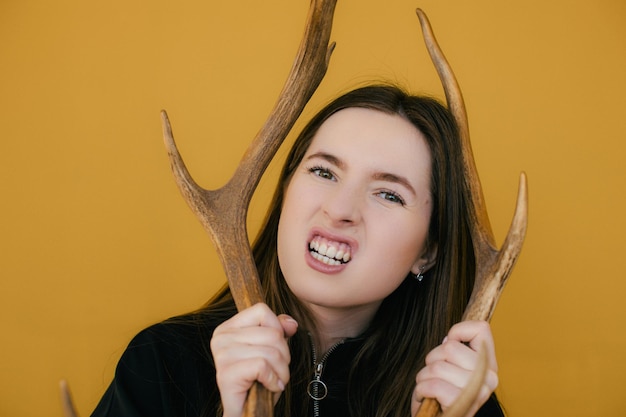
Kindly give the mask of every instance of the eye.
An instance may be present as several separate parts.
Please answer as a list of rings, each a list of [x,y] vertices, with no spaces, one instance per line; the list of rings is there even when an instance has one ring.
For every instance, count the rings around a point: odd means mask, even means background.
[[[318,166],[314,166],[316,167],[309,168],[309,172],[323,179],[325,179],[333,181],[336,179],[335,175],[329,169],[322,167]]]
[[[403,198],[398,194],[392,191],[381,191],[377,194],[383,199],[392,203],[399,204],[403,206],[406,204]]]

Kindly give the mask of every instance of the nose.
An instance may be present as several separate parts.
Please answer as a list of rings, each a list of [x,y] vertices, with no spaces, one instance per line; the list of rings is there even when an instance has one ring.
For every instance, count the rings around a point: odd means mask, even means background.
[[[335,226],[350,225],[356,224],[362,220],[362,207],[363,203],[360,192],[355,187],[345,186],[335,187],[332,192],[326,195],[322,206],[325,215]]]

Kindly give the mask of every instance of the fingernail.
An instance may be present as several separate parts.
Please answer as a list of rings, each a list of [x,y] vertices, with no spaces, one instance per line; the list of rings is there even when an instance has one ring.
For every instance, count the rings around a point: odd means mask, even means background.
[[[297,326],[298,326],[298,322],[294,319],[290,317],[287,317],[284,319],[288,322],[295,324]]]
[[[444,338],[442,342],[442,344],[445,344],[447,342],[448,338],[447,336],[445,337]]]
[[[285,384],[281,381],[283,380],[278,380],[278,385],[281,391],[284,391],[285,389]]]

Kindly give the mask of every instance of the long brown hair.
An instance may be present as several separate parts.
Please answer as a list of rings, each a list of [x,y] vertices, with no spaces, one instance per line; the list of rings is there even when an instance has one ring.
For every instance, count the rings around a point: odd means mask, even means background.
[[[306,126],[296,140],[286,160],[273,201],[264,224],[254,244],[253,249],[267,304],[278,314],[287,312],[300,323],[300,328],[314,331],[315,321],[288,288],[279,266],[276,246],[278,224],[286,187],[322,123],[339,110],[351,107],[361,107],[401,116],[412,123],[425,137],[432,155],[431,192],[434,202],[427,244],[437,248],[436,262],[420,283],[409,275],[396,290],[384,300],[363,337],[365,341],[353,363],[349,383],[349,405],[352,415],[364,416],[407,416],[410,412],[410,402],[416,374],[423,365],[427,352],[440,343],[451,326],[460,320],[470,294],[474,279],[474,257],[466,208],[468,199],[465,187],[460,142],[457,127],[448,110],[434,98],[410,95],[397,86],[373,85],[356,89],[337,98],[321,110]],[[306,415],[306,384],[310,377],[312,360],[309,341],[305,332],[298,332],[290,341],[292,353],[292,379],[275,410],[277,416],[288,416],[302,408],[298,415]],[[219,304],[230,298],[226,289],[214,300]]]

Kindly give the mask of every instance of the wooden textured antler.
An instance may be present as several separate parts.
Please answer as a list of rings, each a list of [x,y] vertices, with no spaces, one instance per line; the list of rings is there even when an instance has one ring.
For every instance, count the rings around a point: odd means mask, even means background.
[[[334,44],[329,46],[329,42],[336,0],[312,0],[307,20],[305,32],[290,74],[274,108],[268,119],[247,150],[233,176],[221,189],[207,190],[200,187],[192,178],[185,166],[174,142],[171,128],[166,112],[162,112],[164,136],[172,170],[181,193],[213,240],[225,271],[232,294],[238,309],[241,310],[263,301],[262,291],[247,235],[246,220],[250,201],[263,173],[324,76]],[[245,410],[247,416],[273,416],[273,405],[271,393],[255,383],[249,394]]]
[[[190,175],[175,144],[170,123],[165,111],[161,112],[165,143],[176,182],[183,196],[213,240],[225,271],[234,300],[239,310],[249,307],[263,300],[259,279],[248,239],[246,225],[247,213],[252,196],[265,170],[325,75],[334,44],[329,43],[336,0],[312,0],[306,22],[305,32],[289,76],[269,117],[247,150],[233,176],[221,189],[207,190],[200,187]],[[243,416],[265,417],[273,415],[272,394],[256,383],[249,392]],[[65,417],[77,417],[66,381],[61,381],[60,389]]]
[[[64,417],[78,417],[75,406],[74,406],[70,390],[66,380],[60,380],[59,383],[59,391],[63,413]]]
[[[463,315],[463,320],[490,320],[507,279],[520,253],[526,231],[528,203],[526,175],[521,173],[515,214],[502,248],[498,251],[488,217],[481,186],[474,160],[470,141],[467,115],[461,91],[454,75],[436,40],[427,17],[421,9],[416,10],[421,25],[425,43],[443,85],[448,107],[458,124],[462,145],[466,183],[471,195],[471,201],[469,206],[472,238],[476,263],[476,274],[474,288],[469,302]],[[416,417],[435,416],[439,411],[439,406],[435,400],[426,398]],[[445,417],[463,416],[474,397],[463,395],[459,399],[467,404],[464,408],[453,406],[444,413]],[[482,384],[482,379],[475,379],[466,387],[469,392]]]

